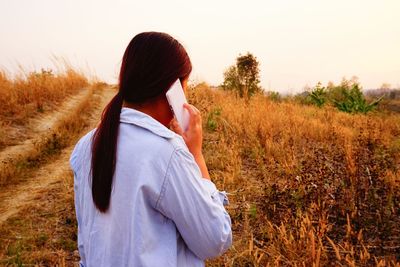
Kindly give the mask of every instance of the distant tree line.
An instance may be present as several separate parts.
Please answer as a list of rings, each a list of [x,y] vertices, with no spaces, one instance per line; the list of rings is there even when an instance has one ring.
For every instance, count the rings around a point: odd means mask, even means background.
[[[384,96],[384,98],[389,99],[400,99],[400,88],[396,89],[392,89],[390,84],[384,83],[383,83],[379,89],[375,89],[369,90],[366,91],[366,95],[370,97],[379,97]]]
[[[313,87],[293,97],[293,99],[301,103],[314,105],[318,107],[322,107],[326,105],[331,105],[344,112],[353,113],[367,113],[375,109],[381,101],[385,98],[393,99],[400,98],[400,89],[394,90],[387,84],[383,84],[380,89],[372,90],[367,91],[365,95],[359,82],[357,76],[350,79],[343,78],[340,84],[336,85],[330,81],[325,87],[320,81]],[[284,99],[278,92],[270,91],[264,91],[260,85],[260,74],[259,63],[256,57],[249,52],[246,54],[237,56],[235,64],[226,69],[224,73],[224,81],[220,87],[225,90],[233,91],[240,97],[247,99],[258,93],[262,93],[273,101],[281,101]],[[366,95],[370,98],[374,98],[371,100],[367,100]]]

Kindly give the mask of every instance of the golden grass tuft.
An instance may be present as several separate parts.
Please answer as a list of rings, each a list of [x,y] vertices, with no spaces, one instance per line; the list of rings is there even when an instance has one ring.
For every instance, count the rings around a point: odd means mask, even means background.
[[[52,70],[47,70],[43,69],[39,72],[23,73],[11,78],[5,71],[0,71],[0,122],[4,125],[13,123],[22,124],[29,118],[45,110],[53,108],[55,104],[60,103],[67,96],[72,95],[88,85],[88,79],[82,74],[75,70],[71,66],[66,66],[64,71],[55,74]]]

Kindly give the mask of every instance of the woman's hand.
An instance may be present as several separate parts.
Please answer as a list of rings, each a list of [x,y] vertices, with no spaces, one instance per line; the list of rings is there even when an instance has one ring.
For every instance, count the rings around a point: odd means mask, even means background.
[[[210,179],[208,171],[202,152],[202,142],[203,138],[202,129],[202,124],[201,113],[197,108],[192,105],[188,104],[184,104],[184,108],[188,110],[190,116],[188,129],[184,133],[175,118],[171,122],[171,130],[182,136],[189,150],[192,154],[201,171],[203,178]]]
[[[194,156],[194,157],[202,155],[202,141],[203,137],[202,132],[202,124],[201,113],[197,108],[192,105],[188,104],[184,104],[184,108],[188,111],[190,116],[188,128],[184,133],[175,118],[171,122],[171,129],[178,134],[182,136],[189,150]]]

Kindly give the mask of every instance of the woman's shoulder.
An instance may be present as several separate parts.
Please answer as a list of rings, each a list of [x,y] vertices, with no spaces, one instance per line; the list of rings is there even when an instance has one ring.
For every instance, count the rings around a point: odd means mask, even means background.
[[[82,137],[79,140],[76,144],[71,154],[70,159],[70,164],[72,168],[72,169],[76,170],[79,166],[78,165],[82,155],[89,152],[90,144],[94,133],[96,129],[93,129],[86,134]]]
[[[143,125],[129,124],[124,123],[120,125],[119,139],[118,141],[122,145],[123,149],[128,149],[131,147],[137,148],[138,147],[147,147],[146,151],[150,152],[154,150],[158,153],[162,153],[164,151],[172,151],[178,149],[185,149],[186,145],[182,137],[164,126],[156,125],[152,127],[148,125],[144,126]]]

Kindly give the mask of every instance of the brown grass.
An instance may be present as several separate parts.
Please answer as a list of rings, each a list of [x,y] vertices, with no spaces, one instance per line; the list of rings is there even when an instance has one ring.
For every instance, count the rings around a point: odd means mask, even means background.
[[[6,221],[0,228],[0,266],[75,266],[73,263],[79,260],[79,254],[73,253],[76,249],[76,224],[74,207],[73,202],[73,179],[72,174],[67,174],[60,180],[46,188],[27,206],[16,215]],[[66,161],[69,154],[65,158]],[[35,175],[34,171],[31,175]]]
[[[400,116],[377,113],[369,115],[350,115],[328,108],[322,109],[291,103],[276,103],[261,95],[253,98],[247,103],[226,92],[212,90],[201,84],[191,93],[191,101],[202,110],[205,130],[205,156],[212,175],[219,187],[232,193],[229,211],[233,220],[234,244],[231,250],[221,258],[209,262],[207,266],[264,266],[268,265],[301,266],[352,265],[398,264],[400,252],[400,137]]]
[[[232,219],[234,235],[234,243],[231,249],[221,257],[207,262],[207,266],[399,266],[400,244],[400,174],[400,116],[378,113],[367,115],[348,115],[329,108],[322,109],[290,103],[276,103],[263,96],[256,96],[246,103],[227,92],[211,90],[205,85],[200,85],[190,93],[190,101],[202,110],[205,131],[204,152],[212,177],[218,187],[231,193],[228,209]],[[76,249],[76,227],[73,206],[72,175],[68,174],[64,184],[43,194],[36,204],[10,219],[1,227],[2,244],[0,249],[4,264],[36,263],[45,265],[72,264],[77,258],[73,256]]]
[[[88,86],[88,79],[81,73],[66,65],[63,71],[55,73],[51,70],[45,70],[43,69],[39,72],[22,73],[14,77],[10,77],[5,71],[0,70],[0,148],[10,144],[10,137],[8,133],[12,130],[9,126],[20,127],[26,125],[29,119],[40,113],[51,110],[68,96],[75,94],[84,87]]]
[[[9,180],[3,190],[13,190],[15,186],[22,182],[37,179],[37,183],[41,182],[40,174],[47,171],[48,175],[53,175],[55,170],[48,166],[51,162],[58,163],[60,168],[69,170],[60,172],[61,179],[56,178],[41,192],[36,192],[37,197],[16,214],[1,225],[0,235],[1,239],[0,246],[0,265],[15,266],[29,265],[50,266],[73,266],[80,256],[75,253],[76,247],[76,224],[73,199],[73,177],[68,164],[68,159],[72,150],[72,146],[83,132],[88,130],[89,124],[93,120],[92,116],[93,108],[98,106],[101,89],[105,86],[101,84],[92,86],[92,93],[79,104],[73,113],[60,119],[57,125],[37,146],[37,150],[27,158],[22,159],[16,164],[17,168],[13,168],[12,185]]]
[[[72,262],[78,260],[80,255],[72,253],[76,248],[76,226],[75,215],[73,205],[66,205],[66,203],[73,203],[73,185],[71,184],[72,176],[65,176],[64,180],[43,191],[41,195],[34,199],[34,203],[26,207],[18,213],[18,215],[11,218],[1,228],[0,261],[0,265],[5,266],[65,266],[66,261]]]
[[[98,87],[96,84],[90,87],[90,91],[74,110],[70,113],[63,116],[56,124],[54,128],[50,129],[42,136],[38,139],[34,145],[34,150],[33,150],[26,154],[20,154],[10,162],[0,165],[0,188],[11,183],[15,184],[24,179],[25,174],[31,172],[28,170],[37,168],[54,156],[58,154],[66,147],[72,144],[78,137],[81,133],[88,125],[87,117],[89,116],[99,98],[97,91],[102,89],[102,86]]]

